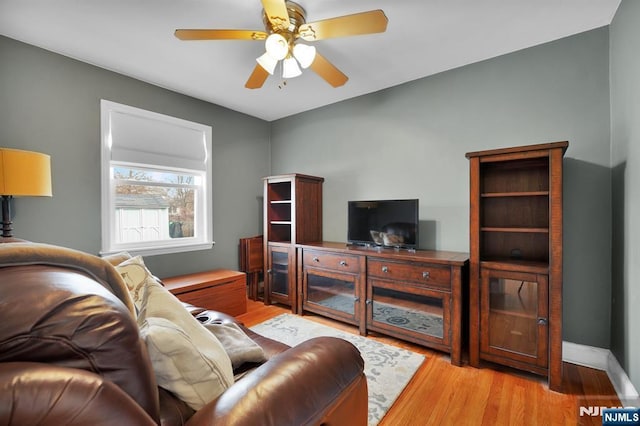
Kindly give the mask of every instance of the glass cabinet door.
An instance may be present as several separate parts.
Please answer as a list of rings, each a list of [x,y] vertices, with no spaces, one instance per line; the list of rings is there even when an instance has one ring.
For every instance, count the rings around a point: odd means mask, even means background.
[[[284,252],[272,251],[271,253],[272,257],[271,274],[272,279],[271,284],[271,289],[272,293],[276,293],[287,296],[289,292],[288,285],[289,266],[288,261],[288,253]]]
[[[449,330],[450,294],[424,288],[412,287],[410,293],[402,290],[404,286],[388,282],[370,279],[366,303],[367,307],[368,329],[384,332],[400,333],[409,340],[418,341],[426,340],[445,345],[449,345],[450,335]]]
[[[359,300],[356,294],[356,283],[357,277],[349,274],[342,274],[308,268],[304,272],[304,292],[303,309],[325,314],[336,317],[357,325],[359,316]]]
[[[505,357],[529,363],[533,361],[540,366],[547,366],[548,298],[547,277],[543,275],[491,270],[483,270],[481,292],[481,350],[486,353]]]
[[[267,275],[268,283],[267,290],[268,294],[265,295],[265,302],[268,303],[276,302],[291,306],[293,306],[291,278],[292,280],[292,267],[294,263],[292,261],[291,248],[287,247],[275,246],[268,246],[268,264]]]

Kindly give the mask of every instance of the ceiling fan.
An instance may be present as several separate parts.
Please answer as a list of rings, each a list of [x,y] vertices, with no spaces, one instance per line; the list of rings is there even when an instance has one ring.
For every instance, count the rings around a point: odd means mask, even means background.
[[[374,10],[307,23],[305,10],[298,4],[288,0],[261,0],[263,7],[263,19],[266,30],[218,29],[175,29],[175,36],[181,40],[245,40],[264,41],[266,52],[255,60],[258,62],[245,85],[246,88],[255,89],[262,87],[269,75],[273,75],[279,62],[282,61],[282,78],[292,78],[302,74],[300,68],[310,68],[333,87],[339,87],[346,83],[349,78],[324,57],[317,52],[314,46],[301,43],[300,39],[310,42],[317,40],[349,36],[385,32],[388,20],[382,10]]]

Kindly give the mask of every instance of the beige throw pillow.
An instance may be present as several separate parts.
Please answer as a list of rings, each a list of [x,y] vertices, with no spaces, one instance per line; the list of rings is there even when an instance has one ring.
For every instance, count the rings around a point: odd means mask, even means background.
[[[130,295],[136,307],[137,311],[140,311],[144,288],[149,283],[157,283],[152,274],[149,272],[140,256],[132,257],[116,266],[116,270],[119,272],[128,288]]]
[[[146,343],[159,386],[169,390],[195,410],[199,409],[225,391],[233,382],[233,372],[230,359],[219,340],[199,323],[183,306],[180,301],[157,282],[146,268],[141,257],[137,256],[116,267],[122,275],[130,290],[138,311],[138,323],[141,334]]]

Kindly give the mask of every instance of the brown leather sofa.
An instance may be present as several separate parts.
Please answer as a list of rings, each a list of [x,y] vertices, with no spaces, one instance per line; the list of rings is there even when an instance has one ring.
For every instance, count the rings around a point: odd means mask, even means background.
[[[183,425],[358,425],[367,423],[367,387],[362,358],[356,348],[344,340],[326,337],[313,339],[292,348],[243,328],[265,351],[268,360],[260,364],[245,364],[234,370],[236,382],[220,396],[196,412],[169,392],[157,386],[145,344],[140,337],[136,322],[121,300],[86,273],[72,268],[39,264],[0,266],[0,424],[5,425]],[[186,306],[197,318],[209,321],[235,321],[231,316]],[[10,250],[11,244],[0,244],[0,250]]]

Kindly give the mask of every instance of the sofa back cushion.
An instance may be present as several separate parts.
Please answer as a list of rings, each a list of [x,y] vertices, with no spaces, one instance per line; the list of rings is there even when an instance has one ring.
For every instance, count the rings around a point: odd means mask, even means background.
[[[125,305],[102,285],[81,272],[56,266],[28,265],[0,268],[0,322],[0,362],[23,361],[46,363],[89,371],[97,374],[114,383],[128,394],[154,419],[158,419],[158,399],[156,382],[145,345],[140,336],[136,322]]]

